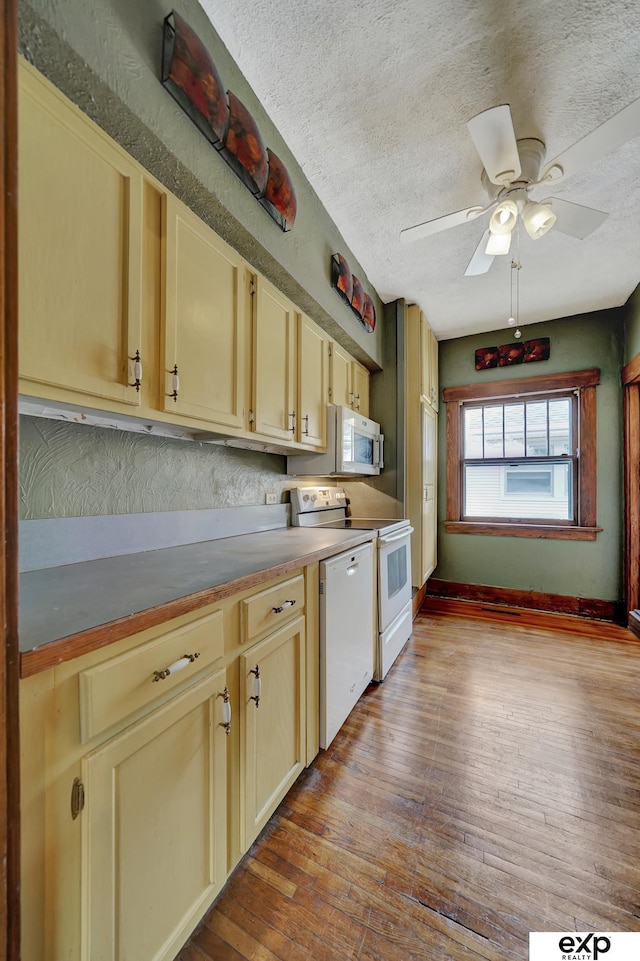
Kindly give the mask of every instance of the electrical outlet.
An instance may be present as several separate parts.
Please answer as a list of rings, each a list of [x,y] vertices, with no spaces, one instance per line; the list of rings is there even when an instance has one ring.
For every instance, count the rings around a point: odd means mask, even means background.
[[[277,492],[270,491],[266,493],[265,497],[265,501],[266,505],[274,505],[278,503],[278,496]]]

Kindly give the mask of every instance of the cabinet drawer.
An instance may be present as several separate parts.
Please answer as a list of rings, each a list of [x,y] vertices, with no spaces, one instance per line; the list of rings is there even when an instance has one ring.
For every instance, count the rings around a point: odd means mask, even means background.
[[[277,628],[304,609],[305,597],[305,584],[303,575],[299,575],[273,587],[267,589],[246,599],[241,602],[242,617],[242,641],[247,642]]]
[[[157,638],[94,667],[81,672],[79,676],[81,738],[84,743],[97,734],[150,704],[168,691],[224,657],[223,612],[217,611],[166,632]],[[161,676],[171,665],[173,669],[168,676]],[[195,657],[192,661],[186,660],[186,656]]]

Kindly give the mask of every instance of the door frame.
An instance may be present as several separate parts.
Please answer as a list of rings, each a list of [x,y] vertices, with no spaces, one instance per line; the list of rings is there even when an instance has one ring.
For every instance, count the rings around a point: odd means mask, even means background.
[[[18,429],[17,246],[17,0],[0,0],[0,114],[2,129],[0,160],[0,319],[0,454],[3,480],[0,489],[0,614],[2,620],[0,668],[0,954],[13,961],[20,958],[20,798],[18,715],[19,660],[18,637]]]
[[[624,595],[627,613],[640,608],[640,352],[626,364],[621,373],[623,389],[624,481]]]

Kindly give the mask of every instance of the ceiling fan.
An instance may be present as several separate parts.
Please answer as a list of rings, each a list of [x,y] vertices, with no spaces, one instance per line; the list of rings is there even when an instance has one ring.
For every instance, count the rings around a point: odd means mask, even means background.
[[[510,107],[506,104],[491,108],[472,118],[467,124],[468,129],[483,166],[481,180],[490,201],[484,206],[473,206],[402,230],[399,237],[403,243],[409,243],[472,220],[492,211],[490,222],[465,271],[465,277],[488,272],[495,256],[509,252],[513,229],[520,218],[528,234],[534,239],[541,238],[551,227],[582,240],[600,226],[607,217],[607,213],[554,197],[538,202],[529,198],[529,191],[541,185],[555,183],[580,171],[600,158],[640,134],[640,98],[626,107],[545,165],[545,143],[535,138],[516,140]]]

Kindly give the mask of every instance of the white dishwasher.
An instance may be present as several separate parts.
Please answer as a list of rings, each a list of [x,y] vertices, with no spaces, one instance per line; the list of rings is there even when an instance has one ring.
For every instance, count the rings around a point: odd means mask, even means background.
[[[375,644],[373,548],[371,542],[320,562],[320,745],[324,750],[328,747],[373,677]]]

